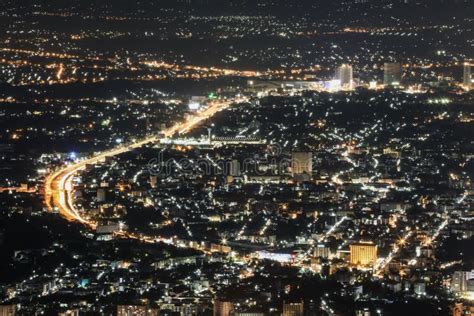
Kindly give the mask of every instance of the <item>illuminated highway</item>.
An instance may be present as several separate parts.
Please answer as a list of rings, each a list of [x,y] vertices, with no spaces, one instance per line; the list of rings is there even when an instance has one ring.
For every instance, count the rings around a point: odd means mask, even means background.
[[[305,260],[309,259],[311,257],[314,250],[318,243],[325,241],[328,237],[336,231],[342,223],[348,219],[348,217],[344,216],[339,220],[324,233],[322,237],[320,237],[317,241],[317,243],[314,243],[295,263],[300,264]]]
[[[159,142],[161,138],[158,136],[151,136],[129,145],[117,147],[100,153],[92,157],[64,167],[49,175],[45,181],[45,203],[49,210],[56,210],[62,216],[68,220],[81,222],[91,228],[95,228],[96,224],[92,219],[86,218],[75,208],[73,198],[74,198],[73,189],[73,179],[77,172],[84,169],[88,165],[93,165],[103,161],[108,157],[116,156],[140,147],[149,143]],[[213,102],[204,110],[187,120],[176,124],[162,132],[162,137],[170,137],[177,133],[187,133],[203,121],[211,117],[218,112],[226,108],[233,102],[241,102],[246,101],[243,99],[238,99],[234,100]]]

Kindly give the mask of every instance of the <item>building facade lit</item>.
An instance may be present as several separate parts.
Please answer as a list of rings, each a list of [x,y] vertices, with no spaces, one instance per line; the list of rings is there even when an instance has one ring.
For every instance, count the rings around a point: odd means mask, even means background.
[[[336,69],[336,73],[335,75],[336,79],[340,81],[340,84],[343,89],[352,89],[353,87],[353,70],[352,66],[347,64],[343,64]]]
[[[467,62],[465,62],[463,68],[463,84],[464,88],[468,90],[471,89],[472,85],[471,64]]]
[[[350,245],[350,263],[354,265],[369,266],[374,265],[377,259],[377,247],[375,244],[366,242],[361,242]]]
[[[234,309],[233,303],[229,301],[221,300],[216,299],[214,302],[213,309],[213,315],[216,316],[230,316],[232,312]]]
[[[310,152],[293,152],[292,157],[292,171],[293,175],[297,175],[306,174],[311,175],[312,173],[312,153]]]
[[[402,77],[402,67],[400,63],[384,63],[384,75],[383,82],[385,86],[391,86],[398,85],[401,83]]]
[[[0,305],[0,316],[15,316],[16,314],[16,306],[14,305]]]
[[[304,303],[302,302],[292,303],[288,303],[284,302],[283,307],[283,316],[303,316],[304,314]]]

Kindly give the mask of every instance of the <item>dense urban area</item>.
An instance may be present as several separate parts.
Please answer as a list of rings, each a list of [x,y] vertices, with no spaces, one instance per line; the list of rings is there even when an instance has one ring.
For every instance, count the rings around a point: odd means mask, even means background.
[[[474,83],[471,69],[474,65],[474,1],[468,0],[184,0],[2,0],[0,8],[0,315],[235,316],[293,316],[474,315]]]

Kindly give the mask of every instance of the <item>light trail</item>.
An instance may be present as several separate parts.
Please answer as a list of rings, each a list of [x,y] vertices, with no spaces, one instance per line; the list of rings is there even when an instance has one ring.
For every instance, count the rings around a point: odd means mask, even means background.
[[[345,221],[349,218],[347,216],[343,216],[340,220],[335,223],[329,230],[327,230],[321,238],[319,238],[317,242],[319,243],[323,241],[339,228],[338,227]],[[317,245],[313,245],[298,259],[296,263],[298,264],[302,262],[308,258],[311,254],[313,252],[314,248]]]
[[[381,275],[381,274],[385,268],[393,259],[400,251],[403,247],[403,244],[412,236],[413,232],[410,230],[401,238],[402,242],[402,245],[399,245],[395,244],[392,251],[384,258],[379,258],[374,270],[375,271],[374,275]]]
[[[429,237],[422,241],[421,246],[429,246],[433,244],[439,236],[442,230],[446,228],[449,223],[449,219],[445,219],[436,229],[431,237]],[[418,258],[418,255],[416,256],[410,260],[408,264],[412,266],[416,265],[418,261],[417,256]]]
[[[343,216],[340,220],[333,225],[325,234],[324,237],[319,240],[320,241],[324,240],[326,238],[334,232],[348,217],[344,216]]]
[[[151,136],[127,146],[121,146],[99,153],[92,157],[64,167],[56,171],[47,177],[45,181],[45,204],[49,210],[57,210],[61,216],[70,221],[77,221],[93,229],[97,226],[96,222],[83,217],[78,210],[74,207],[73,180],[74,176],[88,165],[93,165],[105,160],[108,157],[116,156],[133,150],[149,143],[159,142],[162,139],[157,136]],[[163,132],[164,137],[170,137],[179,132],[183,133],[189,131],[205,120],[211,117],[220,111],[226,108],[235,102],[243,102],[247,99],[242,98],[233,100],[214,102],[206,109],[198,114],[190,120],[177,123]],[[133,238],[137,237],[124,231],[123,236]],[[143,238],[138,239],[143,240]]]
[[[61,63],[59,66],[56,76],[57,79],[60,80],[61,80],[61,78],[64,72],[64,65]]]

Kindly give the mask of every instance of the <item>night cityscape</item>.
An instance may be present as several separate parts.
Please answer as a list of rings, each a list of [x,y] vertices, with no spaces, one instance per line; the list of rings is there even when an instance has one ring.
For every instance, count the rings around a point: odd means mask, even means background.
[[[0,316],[30,315],[79,316],[343,316],[474,315],[474,77],[474,0],[0,0]]]

